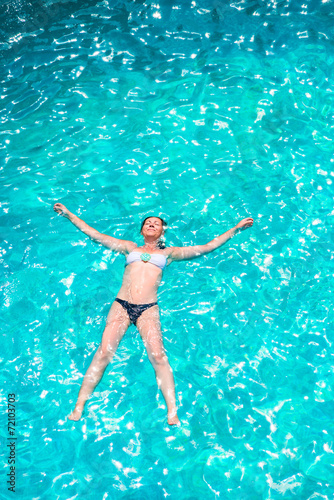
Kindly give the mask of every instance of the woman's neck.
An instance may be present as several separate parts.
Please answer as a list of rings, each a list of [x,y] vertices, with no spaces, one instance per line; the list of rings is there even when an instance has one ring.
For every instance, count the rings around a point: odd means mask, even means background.
[[[142,248],[143,248],[148,251],[154,251],[159,249],[157,241],[153,241],[155,242],[145,242]]]

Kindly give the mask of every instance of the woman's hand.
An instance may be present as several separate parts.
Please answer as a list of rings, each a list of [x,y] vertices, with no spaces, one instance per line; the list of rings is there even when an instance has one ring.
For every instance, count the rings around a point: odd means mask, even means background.
[[[234,227],[239,231],[241,231],[246,229],[252,226],[253,224],[253,218],[247,218],[242,220]]]
[[[54,206],[54,211],[63,216],[67,218],[70,213],[69,210],[62,204],[60,203],[56,203]]]

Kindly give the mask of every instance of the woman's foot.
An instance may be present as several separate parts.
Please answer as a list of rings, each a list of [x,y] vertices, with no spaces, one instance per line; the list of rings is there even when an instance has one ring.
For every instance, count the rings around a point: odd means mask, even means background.
[[[76,421],[80,420],[80,419],[82,415],[83,409],[75,408],[71,414],[69,416],[68,414],[68,419],[71,420]]]
[[[177,415],[177,413],[175,409],[174,411],[170,412],[168,412],[167,419],[169,425],[180,425],[180,421]]]

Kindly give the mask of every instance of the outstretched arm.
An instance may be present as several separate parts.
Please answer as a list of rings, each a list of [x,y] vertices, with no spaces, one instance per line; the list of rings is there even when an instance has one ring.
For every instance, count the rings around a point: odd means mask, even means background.
[[[253,225],[253,218],[247,218],[240,221],[236,226],[204,245],[200,245],[185,247],[172,247],[169,255],[170,261],[177,260],[190,260],[200,256],[211,252],[225,244],[229,240],[237,233],[250,227]]]
[[[60,203],[56,203],[54,206],[54,211],[70,220],[75,226],[94,241],[97,242],[110,249],[124,254],[127,252],[129,252],[136,246],[134,242],[118,239],[99,232],[91,227],[78,217],[69,211],[64,205]]]

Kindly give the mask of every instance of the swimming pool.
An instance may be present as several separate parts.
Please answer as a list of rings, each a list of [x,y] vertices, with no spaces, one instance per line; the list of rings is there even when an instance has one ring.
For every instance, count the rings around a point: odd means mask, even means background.
[[[333,276],[333,22],[333,2],[193,1],[115,2],[7,2],[2,18],[1,165],[2,300],[1,308],[3,348],[1,382],[3,461],[9,474],[10,443],[15,440],[15,489],[20,499],[207,499],[332,498],[334,493],[333,424],[333,309],[331,287]],[[102,232],[139,242],[140,221],[152,212],[169,220],[168,245],[202,244],[227,230],[244,217],[254,216],[254,228],[235,237],[226,246],[196,261],[174,263],[165,270],[159,296],[165,343],[174,373],[182,428],[167,427],[164,404],[136,329],[131,325],[110,367],[89,402],[83,420],[75,424],[67,420],[92,355],[99,342],[109,307],[119,289],[125,258],[100,248],[51,210],[57,200]],[[8,435],[8,394],[15,394],[15,436]],[[0,490],[6,499],[12,494],[4,478]]]

